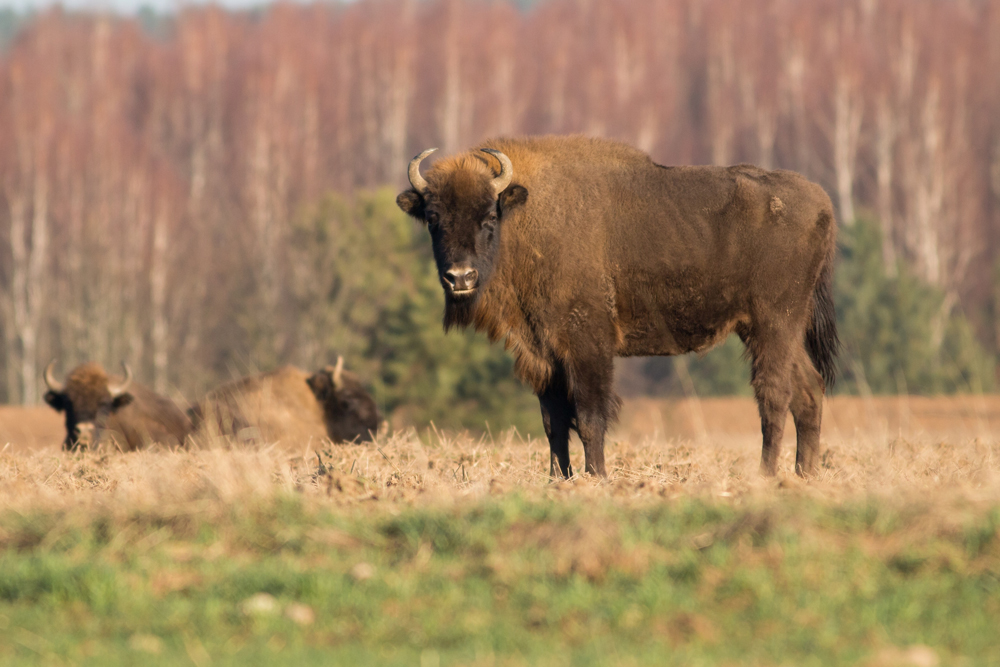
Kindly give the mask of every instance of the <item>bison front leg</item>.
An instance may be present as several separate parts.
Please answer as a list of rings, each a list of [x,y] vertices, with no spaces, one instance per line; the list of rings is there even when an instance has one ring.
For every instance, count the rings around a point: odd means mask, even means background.
[[[564,373],[558,371],[554,375],[547,388],[538,395],[544,427],[550,446],[550,476],[554,479],[559,475],[568,479],[573,473],[570,465],[569,450],[570,430],[574,414],[573,406],[569,397],[569,391],[565,381]]]

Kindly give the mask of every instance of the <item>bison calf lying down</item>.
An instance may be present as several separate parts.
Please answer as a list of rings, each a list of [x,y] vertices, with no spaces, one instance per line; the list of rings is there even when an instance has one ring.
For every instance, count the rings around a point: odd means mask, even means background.
[[[170,446],[183,445],[191,427],[190,419],[169,399],[161,396],[133,381],[131,369],[123,362],[125,377],[110,377],[98,363],[90,362],[78,366],[71,371],[64,382],[59,382],[53,374],[54,360],[45,368],[44,379],[49,389],[43,399],[56,410],[65,413],[66,427],[64,449],[71,450],[96,446],[99,442],[110,440],[123,450],[137,450],[154,442]]]
[[[194,439],[201,444],[219,436],[235,437],[241,440],[267,443],[279,441],[289,442],[328,438],[333,441],[369,440],[378,428],[379,416],[375,402],[355,374],[343,369],[343,359],[339,358],[336,366],[328,366],[311,375],[294,366],[285,366],[273,371],[235,380],[210,392],[189,411],[195,426]]]
[[[796,471],[808,475],[817,465],[824,386],[833,383],[838,342],[831,294],[836,227],[830,199],[821,187],[792,172],[741,165],[730,167],[667,167],[654,163],[647,154],[618,142],[576,136],[492,140],[475,149],[438,162],[422,177],[418,165],[434,148],[415,157],[408,168],[411,187],[396,198],[401,209],[427,225],[445,298],[445,326],[473,326],[494,340],[503,339],[516,358],[515,371],[537,393],[551,451],[552,471],[569,476],[569,429],[576,429],[583,443],[587,472],[605,476],[604,439],[607,426],[616,418],[620,402],[613,390],[613,359],[617,356],[673,355],[709,349],[735,332],[748,348],[763,434],[762,471],[774,475],[787,412],[791,409],[797,433]]]

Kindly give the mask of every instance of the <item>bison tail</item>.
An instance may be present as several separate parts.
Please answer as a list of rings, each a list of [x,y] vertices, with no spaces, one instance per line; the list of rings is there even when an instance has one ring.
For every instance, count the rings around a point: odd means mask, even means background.
[[[832,251],[825,261],[813,294],[814,307],[812,319],[805,336],[806,348],[811,359],[828,389],[833,387],[836,377],[836,360],[841,346],[837,331],[835,310],[833,298],[833,255]]]

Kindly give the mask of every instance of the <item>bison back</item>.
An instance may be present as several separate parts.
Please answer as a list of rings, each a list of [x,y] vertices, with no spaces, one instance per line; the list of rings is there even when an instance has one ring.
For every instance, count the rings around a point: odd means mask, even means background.
[[[141,385],[133,383],[128,390],[134,399],[131,403],[115,412],[108,420],[105,428],[112,432],[112,436],[118,445],[128,450],[137,450],[154,443],[171,447],[184,446],[192,428],[191,420],[173,401]]]
[[[280,443],[294,446],[311,441],[319,441],[327,436],[321,408],[306,381],[309,376],[306,372],[292,366],[285,366],[274,371],[244,378],[225,384],[206,395],[191,411],[197,422],[193,438],[200,445],[209,445],[221,438],[249,444],[263,444]]]

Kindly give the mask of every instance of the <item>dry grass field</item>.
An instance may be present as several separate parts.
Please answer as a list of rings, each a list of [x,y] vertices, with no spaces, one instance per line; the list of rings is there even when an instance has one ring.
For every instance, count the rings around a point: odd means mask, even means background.
[[[480,437],[431,429],[382,435],[376,444],[332,445],[327,442],[278,442],[260,449],[210,447],[202,451],[170,451],[156,448],[127,456],[113,450],[71,455],[61,451],[62,417],[46,406],[29,407],[1,406],[0,415],[0,460],[4,465],[0,497],[5,507],[33,507],[36,503],[76,505],[93,502],[130,507],[180,501],[199,492],[200,485],[222,483],[230,467],[253,466],[255,475],[233,472],[225,497],[233,499],[243,494],[258,498],[294,490],[308,495],[321,490],[315,478],[319,460],[330,475],[363,478],[376,496],[408,503],[414,493],[437,500],[460,498],[500,488],[529,494],[550,492],[547,441],[510,432]],[[1000,492],[998,448],[1000,396],[957,396],[953,397],[835,397],[825,402],[822,471],[818,479],[802,484],[791,473],[794,454],[794,428],[789,417],[784,441],[781,483],[822,495],[917,494],[934,493],[992,498]],[[715,398],[696,400],[627,400],[620,422],[607,443],[610,479],[607,483],[579,480],[599,494],[614,496],[622,485],[635,483],[647,492],[730,497],[769,488],[773,484],[758,477],[759,422],[754,401],[744,398]],[[582,468],[582,450],[577,440],[570,450],[575,465]],[[79,471],[93,468],[100,484]]]
[[[47,408],[0,408],[0,664],[347,664],[855,664],[884,665],[1000,664],[1000,447],[992,429],[1000,426],[1000,397],[832,399],[826,405],[821,473],[805,482],[791,474],[794,436],[789,422],[781,475],[773,481],[758,477],[759,425],[752,400],[629,401],[607,449],[609,480],[581,477],[555,484],[549,479],[547,443],[509,432],[483,437],[427,430],[389,434],[370,444],[337,446],[321,442],[280,442],[263,448],[213,447],[190,451],[62,453],[60,417]],[[582,468],[582,448],[573,444],[573,464]]]

